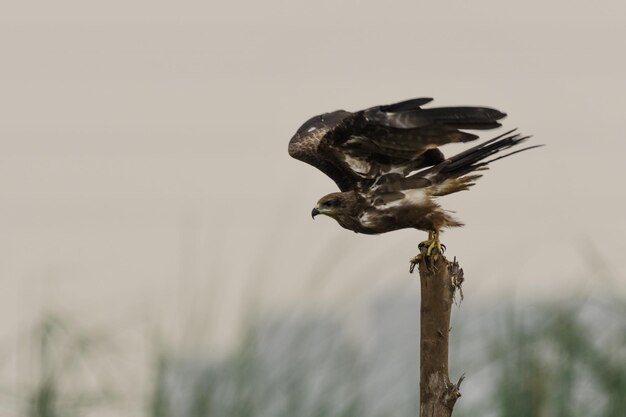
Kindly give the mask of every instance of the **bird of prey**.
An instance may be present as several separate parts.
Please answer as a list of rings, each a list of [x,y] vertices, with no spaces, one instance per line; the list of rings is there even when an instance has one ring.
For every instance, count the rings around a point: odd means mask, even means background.
[[[436,202],[436,198],[467,189],[481,176],[478,172],[485,170],[490,162],[536,146],[531,146],[496,157],[491,156],[520,144],[529,138],[511,131],[479,144],[449,158],[445,158],[439,147],[449,143],[468,142],[476,140],[478,136],[463,130],[485,130],[500,127],[499,121],[507,114],[494,109],[482,107],[443,107],[423,108],[432,98],[419,98],[388,105],[381,105],[352,113],[342,110],[315,116],[304,123],[290,140],[288,150],[290,155],[319,169],[335,181],[340,190],[322,197],[312,211],[312,217],[321,214],[334,218],[342,227],[358,233],[379,234],[405,228],[413,228],[428,232],[428,240],[419,244],[429,257],[435,251],[442,253],[445,248],[439,241],[439,233],[445,228],[463,226],[460,222]]]

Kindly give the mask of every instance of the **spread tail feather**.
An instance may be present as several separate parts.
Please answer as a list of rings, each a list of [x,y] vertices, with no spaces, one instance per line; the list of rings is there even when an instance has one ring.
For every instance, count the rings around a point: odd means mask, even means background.
[[[435,180],[435,182],[442,182],[450,178],[457,178],[472,172],[487,169],[488,164],[495,161],[520,152],[538,147],[544,145],[537,145],[526,147],[492,159],[486,160],[491,156],[500,152],[508,149],[526,141],[531,136],[523,136],[519,133],[515,133],[514,129],[492,139],[477,145],[449,158],[433,167],[421,173],[422,175]]]
[[[520,144],[531,137],[515,133],[515,129],[470,148],[465,151],[453,156],[434,166],[415,175],[431,180],[433,184],[432,191],[432,196],[440,196],[468,189],[482,176],[478,174],[467,175],[474,172],[488,169],[490,163],[517,153],[544,145],[529,146],[491,159],[489,157]]]
[[[431,196],[437,197],[446,195],[460,191],[468,190],[472,186],[474,185],[476,180],[483,176],[475,174],[476,175],[464,175],[466,176],[448,178],[442,182],[431,187],[430,192]]]

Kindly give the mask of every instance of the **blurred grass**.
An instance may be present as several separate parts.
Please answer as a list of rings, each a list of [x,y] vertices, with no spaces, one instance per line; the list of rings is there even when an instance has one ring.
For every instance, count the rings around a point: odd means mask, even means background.
[[[401,367],[392,380],[385,380],[385,364],[373,366],[371,354],[330,319],[320,317],[303,319],[277,319],[269,323],[258,322],[251,325],[238,350],[218,366],[194,369],[198,381],[212,380],[212,384],[192,384],[191,398],[159,415],[195,416],[325,416],[329,417],[368,416],[416,416],[418,408],[417,380],[402,374],[403,369],[415,371],[413,366]],[[530,416],[601,416],[614,417],[626,415],[626,324],[623,313],[623,303],[616,301],[606,304],[579,301],[535,306],[524,314],[505,307],[491,314],[490,330],[479,334],[465,334],[483,341],[483,351],[474,358],[463,357],[464,362],[470,361],[473,368],[489,367],[490,378],[476,381],[481,385],[478,399],[469,410],[464,410],[463,400],[457,405],[456,415],[490,415],[507,417]],[[175,373],[179,379],[191,376],[174,366],[161,368],[162,378]],[[394,380],[407,381],[413,396],[397,395],[408,386],[399,387]],[[184,403],[203,403],[188,413],[184,412]],[[454,355],[455,349],[453,345],[451,360],[456,368],[465,366]],[[158,399],[165,392],[156,389],[153,396]],[[402,358],[409,364],[417,359],[409,357]],[[170,392],[179,384],[173,379]],[[473,375],[469,374],[467,384],[472,384]],[[398,358],[389,357],[389,364]]]
[[[23,402],[15,408],[23,410],[22,414],[31,417],[67,417],[84,415],[90,411],[106,403],[111,409],[115,402],[113,390],[104,384],[93,373],[102,350],[110,347],[105,338],[93,330],[89,331],[77,327],[68,319],[54,313],[46,313],[34,328],[30,337],[31,343],[30,383],[24,389]]]
[[[401,328],[415,325],[414,320],[399,317],[417,311],[413,302],[399,310],[391,295],[375,310],[376,319],[389,314],[388,320],[377,321],[364,337],[346,328],[346,324],[332,317],[309,313],[291,317],[258,318],[250,321],[236,350],[219,359],[181,353],[164,348],[158,349],[151,360],[148,401],[141,414],[150,417],[199,417],[204,416],[267,417],[388,417],[418,416],[418,342],[415,328]],[[451,349],[451,379],[466,371],[468,379],[462,388],[463,395],[454,412],[458,416],[618,417],[626,415],[626,310],[623,300],[599,301],[581,300],[533,305],[521,311],[510,306],[483,307],[480,311],[457,310]],[[24,416],[35,417],[122,415],[115,407],[115,396],[106,387],[86,383],[92,378],[79,370],[97,361],[98,352],[104,351],[102,339],[88,335],[89,331],[71,326],[65,318],[46,314],[34,331],[32,341],[35,354],[33,380],[23,401]]]
[[[495,398],[499,400],[500,416],[601,416],[614,417],[626,415],[626,359],[624,352],[626,337],[626,324],[621,315],[606,318],[607,311],[596,312],[594,323],[585,323],[582,310],[578,306],[566,305],[557,307],[549,306],[542,317],[538,317],[530,324],[512,319],[506,329],[508,336],[499,340],[502,357],[500,367],[502,371]],[[619,312],[619,308],[612,311]]]

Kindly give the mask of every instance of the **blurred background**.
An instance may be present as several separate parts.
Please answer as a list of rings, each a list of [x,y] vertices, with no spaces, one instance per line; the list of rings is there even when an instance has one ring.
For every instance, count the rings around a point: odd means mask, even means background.
[[[311,221],[309,212],[319,198],[337,187],[316,169],[288,157],[286,144],[299,125],[313,115],[342,108],[350,111],[416,97],[435,97],[434,105],[487,105],[509,113],[502,130],[484,133],[484,138],[516,127],[548,146],[496,163],[470,192],[445,197],[441,202],[467,224],[442,236],[450,257],[457,256],[466,272],[465,301],[452,313],[451,378],[467,375],[455,416],[623,416],[626,408],[626,268],[622,261],[626,205],[623,123],[626,106],[626,8],[619,2],[530,1],[506,5],[500,1],[450,2],[279,1],[211,2],[113,1],[102,3],[63,0],[54,2],[4,2],[0,11],[0,416],[417,416],[419,277],[408,274],[408,265],[425,233],[407,230],[379,236],[360,236],[342,229],[328,218]],[[452,145],[443,150],[448,156],[466,147]]]

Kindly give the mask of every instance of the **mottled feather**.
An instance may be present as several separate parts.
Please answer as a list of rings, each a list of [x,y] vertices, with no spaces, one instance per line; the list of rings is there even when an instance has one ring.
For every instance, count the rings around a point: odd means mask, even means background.
[[[459,129],[486,129],[500,126],[498,120],[506,115],[494,109],[479,107],[444,107],[425,109],[421,107],[433,99],[420,98],[389,105],[377,106],[353,113],[341,110],[312,117],[300,127],[289,143],[289,155],[315,166],[334,180],[342,191],[367,187],[379,176],[392,172],[398,172],[404,174],[433,165],[444,159],[440,151],[432,152],[440,146],[450,143],[474,141],[478,136]]]
[[[462,129],[477,130],[492,129],[500,126],[499,120],[505,117],[505,113],[487,107],[439,107],[422,109],[433,99],[419,98],[388,105],[377,106],[352,113],[341,110],[312,117],[300,127],[289,143],[289,154],[319,169],[336,182],[341,191],[329,194],[320,199],[312,215],[321,213],[331,216],[343,227],[360,233],[375,234],[405,228],[413,228],[437,232],[446,227],[454,227],[463,225],[438,205],[434,198],[469,189],[481,175],[475,172],[485,170],[490,162],[536,146],[529,147],[490,159],[494,155],[524,142],[527,138],[511,131],[470,148],[446,160],[439,147],[451,143],[474,141],[478,136]]]

